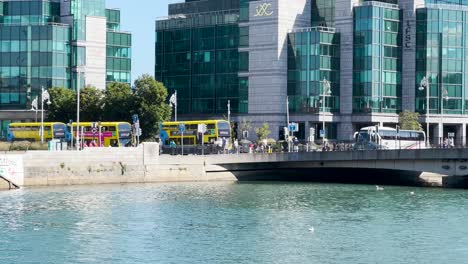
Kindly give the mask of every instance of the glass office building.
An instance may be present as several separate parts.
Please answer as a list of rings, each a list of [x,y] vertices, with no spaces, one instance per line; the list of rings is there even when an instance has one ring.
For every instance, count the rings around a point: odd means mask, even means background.
[[[424,129],[429,124],[428,134],[432,143],[436,144],[445,137],[453,135],[458,144],[466,144],[467,117],[466,58],[468,38],[468,2],[460,0],[384,0],[378,1],[356,0],[341,1],[267,0],[207,1],[191,0],[169,6],[169,17],[159,19],[156,23],[156,78],[165,83],[172,92],[177,90],[183,103],[182,118],[192,119],[209,116],[223,117],[226,113],[226,98],[234,102],[237,111],[233,112],[233,121],[239,122],[245,119],[252,121],[255,127],[267,122],[272,130],[272,137],[281,138],[289,115],[290,121],[299,124],[298,136],[303,140],[320,139],[319,130],[325,129],[327,139],[351,140],[354,132],[365,126],[376,125],[395,127],[398,123],[398,114],[404,111],[420,112]],[[229,46],[219,46],[218,41],[229,39]],[[421,87],[421,80],[428,79],[428,88]],[[229,27],[228,32],[217,28]],[[226,23],[225,15],[231,17]],[[430,103],[426,105],[427,95]]]
[[[359,6],[354,9],[354,38],[353,71],[353,111],[357,113],[364,112],[380,112],[395,113],[400,112],[402,108],[401,99],[401,72],[402,68],[401,51],[402,36],[401,25],[401,14],[399,6],[368,2],[363,5]]]
[[[156,79],[164,83],[171,94],[177,91],[178,97],[178,113],[183,114],[196,113],[209,115],[227,113],[227,105],[229,99],[232,113],[246,112],[245,102],[248,97],[238,75],[240,68],[244,67],[241,62],[243,56],[239,51],[240,30],[239,25],[239,9],[236,10],[220,10],[172,17],[156,22],[156,62],[155,75]],[[212,1],[214,8],[223,1]]]
[[[0,1],[0,138],[5,137],[8,124],[14,121],[36,121],[36,113],[30,110],[32,101],[39,95],[42,88],[61,87],[72,89],[86,85],[92,85],[104,90],[106,82],[113,81],[130,83],[131,57],[131,34],[120,31],[120,10],[105,10],[105,0],[55,0],[7,1]]]

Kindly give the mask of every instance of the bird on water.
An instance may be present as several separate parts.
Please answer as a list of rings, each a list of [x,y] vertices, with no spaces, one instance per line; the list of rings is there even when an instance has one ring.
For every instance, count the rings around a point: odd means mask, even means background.
[[[379,191],[384,191],[384,188],[377,185],[376,186],[376,190]]]

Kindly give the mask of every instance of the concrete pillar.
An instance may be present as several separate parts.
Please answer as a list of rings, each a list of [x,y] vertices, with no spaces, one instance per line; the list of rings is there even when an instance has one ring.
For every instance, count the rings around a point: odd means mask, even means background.
[[[305,140],[308,141],[309,141],[310,135],[311,122],[305,122]]]
[[[341,123],[338,123],[338,140],[345,141],[353,140],[353,136],[355,132],[356,132],[352,123],[350,122],[345,122]]]
[[[443,144],[443,127],[440,123],[435,125],[435,129],[433,131],[433,136],[432,134],[433,141],[432,145],[439,146],[442,142]]]
[[[403,12],[403,19],[402,23],[403,31],[402,57],[403,61],[402,78],[402,104],[403,110],[414,111],[415,109],[415,84],[421,80],[416,80],[415,72],[416,62],[416,54],[415,56],[416,48],[416,8],[424,4],[424,0],[400,0],[399,5]]]
[[[340,36],[340,111],[342,118],[338,126],[338,140],[349,140],[352,138],[353,130],[350,116],[351,116],[353,112],[352,108],[353,84],[353,43],[354,36],[353,21],[353,7],[359,5],[360,0],[335,0],[335,27]]]
[[[466,144],[466,124],[461,124],[457,126],[456,136],[455,143],[456,146],[465,146]]]

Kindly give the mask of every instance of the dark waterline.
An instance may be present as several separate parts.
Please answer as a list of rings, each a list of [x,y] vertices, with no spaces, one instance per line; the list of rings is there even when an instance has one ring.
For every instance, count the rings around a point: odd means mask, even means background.
[[[302,183],[240,183],[223,182],[219,183],[173,183],[169,184],[89,186],[19,190],[0,193],[0,263],[231,263],[436,263],[466,263],[468,256],[468,191],[385,186],[385,191],[376,191],[375,186]]]

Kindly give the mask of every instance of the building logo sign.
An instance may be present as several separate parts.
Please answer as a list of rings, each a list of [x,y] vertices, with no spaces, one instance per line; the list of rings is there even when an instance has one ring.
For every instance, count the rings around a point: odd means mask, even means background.
[[[412,37],[411,32],[412,34],[412,28],[411,24],[409,20],[407,20],[406,22],[404,41],[404,48],[407,49],[412,49]]]
[[[271,4],[269,3],[265,3],[258,5],[256,8],[256,12],[255,17],[271,16],[273,13],[274,12],[270,10],[271,6]]]

